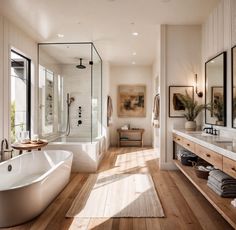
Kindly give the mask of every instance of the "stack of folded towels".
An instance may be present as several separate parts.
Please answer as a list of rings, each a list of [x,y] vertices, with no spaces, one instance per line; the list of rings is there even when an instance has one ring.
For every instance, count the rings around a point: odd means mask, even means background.
[[[194,154],[188,150],[184,149],[180,149],[177,154],[177,159],[181,161],[181,156],[185,155],[186,156],[191,156]]]
[[[236,197],[236,179],[233,178],[221,171],[217,169],[215,170],[210,171],[207,184],[209,187],[219,195],[222,197]]]

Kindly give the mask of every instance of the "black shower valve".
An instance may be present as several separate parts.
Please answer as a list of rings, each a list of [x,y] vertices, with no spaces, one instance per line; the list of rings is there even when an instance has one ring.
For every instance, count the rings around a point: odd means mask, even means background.
[[[82,120],[78,120],[78,126],[82,124]]]

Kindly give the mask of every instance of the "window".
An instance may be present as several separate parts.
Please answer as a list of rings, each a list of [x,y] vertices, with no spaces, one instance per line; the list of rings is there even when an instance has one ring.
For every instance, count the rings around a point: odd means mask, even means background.
[[[16,139],[16,135],[21,131],[30,131],[30,65],[31,61],[25,57],[13,50],[11,50],[11,142],[14,142]]]

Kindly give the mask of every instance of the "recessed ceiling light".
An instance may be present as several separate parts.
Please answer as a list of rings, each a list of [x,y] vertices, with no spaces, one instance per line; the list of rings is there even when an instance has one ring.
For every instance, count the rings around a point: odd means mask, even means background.
[[[137,63],[134,61],[132,61],[132,64],[135,65]]]
[[[132,55],[135,56],[138,54],[135,52],[133,52]]]
[[[62,34],[57,34],[58,38],[63,38],[65,36]]]
[[[211,63],[214,63],[216,61],[212,60]]]
[[[134,36],[138,36],[140,34],[137,32],[132,32],[133,37]]]

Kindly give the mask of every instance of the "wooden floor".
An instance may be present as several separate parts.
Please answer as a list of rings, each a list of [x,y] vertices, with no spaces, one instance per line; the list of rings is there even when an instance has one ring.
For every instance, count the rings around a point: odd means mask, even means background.
[[[23,225],[7,229],[18,230],[33,229],[37,230],[44,229],[54,230],[65,229],[81,229],[108,230],[115,229],[125,230],[129,229],[142,230],[168,229],[175,230],[183,229],[190,230],[199,229],[215,230],[220,229],[224,230],[232,228],[228,224],[199,192],[193,186],[180,171],[160,171],[158,165],[158,160],[153,149],[129,147],[131,148],[111,148],[103,160],[98,173],[107,173],[111,174],[124,173],[150,173],[153,179],[157,191],[162,203],[166,218],[124,218],[96,219],[89,218],[85,219],[77,218],[70,218],[66,219],[64,216],[78,193],[88,178],[89,174],[73,174],[68,185],[59,195],[54,201],[41,215],[30,222]],[[93,205],[99,205],[99,200],[98,203]]]

